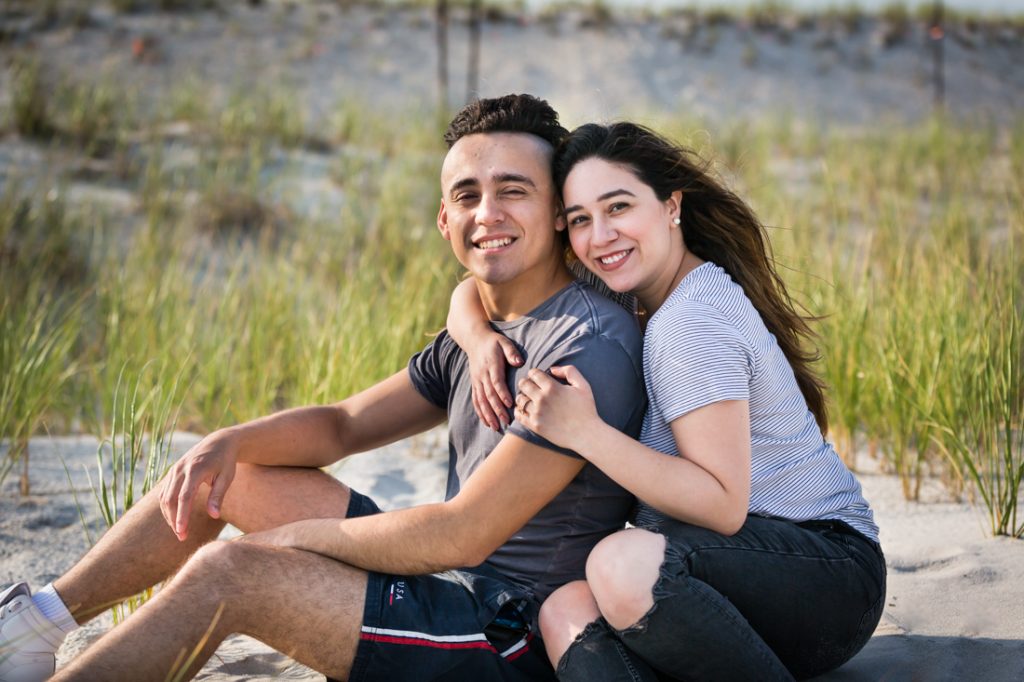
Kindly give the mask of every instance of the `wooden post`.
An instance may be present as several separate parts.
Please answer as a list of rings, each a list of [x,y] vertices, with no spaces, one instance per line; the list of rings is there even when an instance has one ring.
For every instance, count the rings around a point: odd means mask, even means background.
[[[27,437],[23,439],[19,437],[15,437],[11,442],[11,450],[8,452],[8,456],[14,455],[14,462],[19,457],[21,458],[22,468],[19,481],[19,488],[21,496],[28,496],[30,492],[29,465],[29,442]]]
[[[933,6],[931,25],[929,29],[929,36],[932,44],[933,62],[934,108],[938,112],[944,108],[944,92],[945,88],[944,77],[944,62],[943,45],[945,36],[943,22],[944,9],[942,0],[936,0]]]
[[[446,111],[448,106],[448,34],[449,16],[447,0],[437,0],[436,13],[436,21],[437,27],[436,38],[438,53],[438,91],[440,110],[442,112]]]
[[[478,90],[480,51],[481,34],[482,6],[481,0],[471,0],[470,6],[469,29],[469,48],[467,70],[467,83],[466,102],[471,101],[479,95]]]

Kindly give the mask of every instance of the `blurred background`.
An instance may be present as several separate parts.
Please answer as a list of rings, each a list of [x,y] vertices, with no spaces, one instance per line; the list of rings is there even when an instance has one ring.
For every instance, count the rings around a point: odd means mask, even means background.
[[[823,374],[831,386],[831,438],[851,465],[868,456],[902,478],[905,497],[915,499],[925,478],[941,478],[951,498],[974,500],[987,511],[993,533],[1022,534],[1016,511],[1024,469],[1022,299],[1024,218],[1024,1],[925,2],[691,2],[389,1],[66,0],[4,1],[0,7],[0,476],[11,495],[31,491],[31,434],[85,433],[101,436],[183,429],[201,433],[288,406],[336,400],[395,371],[443,325],[449,293],[461,273],[446,244],[435,232],[442,129],[453,111],[473,97],[527,91],[548,99],[570,127],[592,120],[638,119],[693,147],[755,208],[772,234],[776,259],[796,299],[819,320]]]

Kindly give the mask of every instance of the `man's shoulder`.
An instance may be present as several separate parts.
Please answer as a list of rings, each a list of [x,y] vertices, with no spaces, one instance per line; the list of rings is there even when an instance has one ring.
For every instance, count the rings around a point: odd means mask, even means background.
[[[562,299],[563,315],[575,321],[575,330],[578,336],[603,336],[614,339],[630,347],[641,343],[642,337],[635,316],[585,282],[575,281],[563,292]]]
[[[540,317],[548,322],[527,333],[535,337],[521,339],[528,355],[533,351],[536,366],[544,367],[563,364],[587,365],[593,368],[605,366],[611,375],[613,365],[630,366],[638,376],[642,376],[640,368],[643,339],[634,316],[583,282],[574,282],[559,294],[554,305]]]

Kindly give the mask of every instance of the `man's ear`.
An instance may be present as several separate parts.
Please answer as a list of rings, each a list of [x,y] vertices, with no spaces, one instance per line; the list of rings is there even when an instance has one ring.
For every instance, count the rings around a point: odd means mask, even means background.
[[[448,225],[448,221],[446,208],[443,197],[440,202],[439,210],[437,218],[437,226],[442,235],[446,240],[450,241],[450,231]]]
[[[560,232],[566,229],[567,225],[565,214],[561,202],[556,208],[555,223],[555,227],[556,231]]]

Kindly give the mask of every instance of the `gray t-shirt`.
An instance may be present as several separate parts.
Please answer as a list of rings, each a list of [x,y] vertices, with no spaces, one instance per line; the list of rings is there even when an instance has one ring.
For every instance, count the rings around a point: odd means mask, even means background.
[[[546,369],[554,365],[574,365],[591,385],[602,420],[635,438],[638,434],[646,406],[641,367],[642,338],[633,318],[623,309],[579,282],[573,282],[522,318],[509,322],[495,322],[491,324],[517,345],[524,360],[523,367],[509,369],[508,387],[515,396],[517,382],[532,368]],[[635,498],[589,463],[568,486],[484,562],[541,600],[563,583],[584,578],[585,560],[595,544],[609,533],[622,528]],[[482,424],[473,410],[468,358],[445,331],[409,362],[409,374],[416,389],[432,403],[447,410],[449,419],[449,472],[446,499],[452,498],[503,437]],[[567,456],[580,457],[574,452],[556,446],[514,421],[505,432]]]

